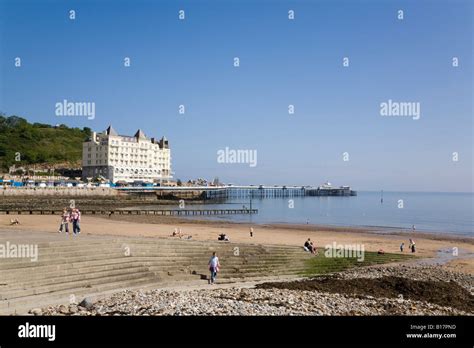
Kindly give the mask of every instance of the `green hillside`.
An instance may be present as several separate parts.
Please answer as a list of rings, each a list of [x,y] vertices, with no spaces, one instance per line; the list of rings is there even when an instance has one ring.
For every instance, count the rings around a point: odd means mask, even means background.
[[[7,170],[9,166],[15,164],[19,166],[33,164],[54,164],[63,162],[76,163],[82,158],[82,143],[91,133],[90,128],[70,128],[65,125],[52,126],[50,125],[37,123],[31,124],[26,120],[17,116],[6,117],[0,114],[0,167],[3,171]],[[20,155],[20,162],[16,161],[18,152]]]

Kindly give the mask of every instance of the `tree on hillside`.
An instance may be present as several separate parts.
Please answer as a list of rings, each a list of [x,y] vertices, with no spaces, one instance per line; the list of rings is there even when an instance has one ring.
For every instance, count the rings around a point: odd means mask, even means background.
[[[85,126],[82,130],[78,128],[70,128],[66,125],[62,125],[57,128],[47,124],[39,123],[30,124],[26,119],[18,116],[14,116],[6,117],[4,113],[0,113],[0,169],[6,170],[14,164],[17,166],[25,166],[33,164],[48,164],[53,165],[66,162],[71,163],[79,163],[82,157],[82,142],[91,135],[91,129]]]

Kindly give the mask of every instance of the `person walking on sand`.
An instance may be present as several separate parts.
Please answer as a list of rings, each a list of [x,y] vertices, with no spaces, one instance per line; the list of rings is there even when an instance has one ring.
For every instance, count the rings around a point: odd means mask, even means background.
[[[77,236],[80,232],[80,224],[81,214],[78,208],[74,208],[72,211],[71,218],[73,230],[73,234]]]
[[[61,221],[59,229],[59,233],[62,233],[63,231],[68,234],[69,234],[69,228],[70,214],[66,208],[64,208],[61,217]]]
[[[250,237],[253,237],[253,231],[254,233],[253,227],[250,227]]]
[[[404,250],[404,243],[402,242],[400,246],[400,251],[403,252]]]
[[[219,259],[216,254],[216,252],[213,252],[212,256],[208,263],[211,276],[209,282],[209,284],[214,284],[217,276],[217,272],[219,271],[220,266]]]

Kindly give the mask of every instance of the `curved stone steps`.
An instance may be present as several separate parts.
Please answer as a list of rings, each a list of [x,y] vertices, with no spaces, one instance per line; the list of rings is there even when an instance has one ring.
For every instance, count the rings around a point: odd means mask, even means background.
[[[46,303],[63,300],[72,294],[84,296],[88,294],[144,286],[157,286],[170,282],[180,282],[196,281],[206,285],[209,274],[207,263],[213,250],[217,252],[221,260],[222,268],[217,278],[224,282],[241,281],[249,278],[256,279],[271,276],[296,276],[305,271],[305,262],[310,256],[300,248],[271,245],[264,246],[253,244],[227,243],[212,241],[198,241],[167,238],[125,237],[107,236],[82,236],[66,239],[64,235],[36,232],[31,240],[28,235],[20,233],[12,237],[11,233],[4,235],[0,232],[0,243],[6,240],[20,244],[38,240],[39,256],[37,263],[26,259],[0,259],[0,285],[0,309],[0,313],[10,313],[15,310],[37,307],[39,303]],[[130,255],[126,256],[126,248],[130,251]],[[235,255],[236,246],[239,254]]]

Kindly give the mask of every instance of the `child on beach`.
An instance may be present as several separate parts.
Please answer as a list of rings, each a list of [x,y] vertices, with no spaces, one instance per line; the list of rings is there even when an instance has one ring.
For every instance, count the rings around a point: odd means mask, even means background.
[[[211,259],[210,259],[208,264],[211,275],[209,282],[209,284],[214,284],[217,276],[217,272],[219,271],[220,265],[219,260],[216,254],[216,252],[213,252]]]
[[[400,246],[400,251],[403,252],[404,250],[404,243],[402,242]]]
[[[63,211],[61,218],[61,222],[59,228],[59,233],[62,233],[64,229],[64,231],[68,234],[69,234],[69,225],[70,215],[66,208],[64,208]]]

